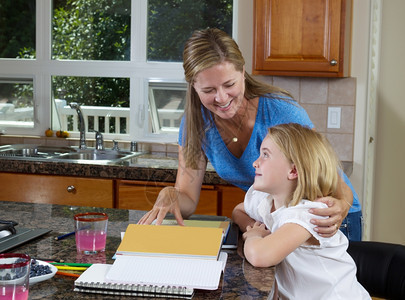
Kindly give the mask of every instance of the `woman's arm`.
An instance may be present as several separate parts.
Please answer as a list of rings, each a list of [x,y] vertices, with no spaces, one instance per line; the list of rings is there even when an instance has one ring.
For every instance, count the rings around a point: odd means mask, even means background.
[[[337,198],[329,197],[324,197],[317,200],[327,204],[328,208],[324,208],[310,209],[309,212],[321,216],[329,216],[329,218],[323,219],[311,219],[311,223],[318,226],[313,229],[316,231],[323,237],[331,237],[338,231],[341,224],[343,220],[347,215],[350,208],[353,202],[353,194],[350,188],[344,181],[342,177],[340,179],[338,189],[338,193]]]
[[[242,202],[237,205],[233,210],[232,215],[232,219],[234,223],[238,225],[241,232],[245,232],[248,225],[252,227],[255,223],[255,220],[250,217],[246,212],[244,208],[244,203]]]
[[[249,226],[248,225],[247,230],[243,235],[245,240],[244,249],[244,254],[247,260],[255,267],[268,267],[273,266],[279,263],[288,255],[301,245],[311,238],[313,236],[303,227],[294,223],[286,223],[273,233],[265,229],[265,225],[257,222],[253,227]]]
[[[184,225],[183,218],[186,218],[193,214],[198,204],[202,183],[204,176],[207,163],[205,157],[201,157],[198,170],[191,169],[186,167],[182,147],[179,145],[179,162],[175,186],[173,187],[166,187],[160,192],[152,209],[148,212],[139,220],[138,224],[151,224],[156,218],[156,224],[160,225],[168,212],[172,213],[180,225]]]

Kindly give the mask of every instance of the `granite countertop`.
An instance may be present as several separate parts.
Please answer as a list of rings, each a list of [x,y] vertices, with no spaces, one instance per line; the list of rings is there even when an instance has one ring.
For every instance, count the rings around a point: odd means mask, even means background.
[[[96,208],[43,204],[24,203],[0,201],[0,219],[7,220],[12,219],[20,224],[16,227],[27,228],[42,228],[53,229],[50,233],[8,251],[16,253],[26,253],[34,258],[62,259],[68,262],[93,263],[113,263],[112,257],[120,242],[120,233],[125,230],[128,224],[137,222],[144,212],[133,210]],[[254,268],[244,258],[242,252],[242,242],[241,240],[237,250],[225,250],[228,254],[227,264],[218,289],[213,291],[207,291],[197,290],[193,299],[267,299],[268,294],[271,289],[274,278],[274,268]],[[74,214],[87,211],[97,211],[106,212],[109,216],[106,252],[95,255],[77,255],[74,236],[57,241],[53,238],[64,233],[72,231],[74,227],[73,218]],[[53,278],[30,286],[29,299],[135,299],[134,297],[106,296],[73,292],[74,278],[55,274]]]
[[[34,160],[8,159],[0,158],[0,172],[20,173],[29,174],[55,175],[87,177],[111,179],[134,180],[151,180],[163,182],[175,182],[177,172],[178,162],[177,158],[159,154],[145,154],[129,159],[123,164],[113,164],[109,165],[63,162],[59,162],[48,160]],[[206,184],[223,184],[228,185],[228,183],[219,177],[211,165],[208,164],[203,183]]]
[[[89,164],[83,163],[62,162],[39,160],[0,159],[0,172],[20,173],[29,174],[56,175],[97,178],[131,180],[150,180],[164,182],[175,182],[176,178],[178,163],[177,158],[160,154],[144,154],[128,160],[124,164],[116,165]],[[209,162],[204,177],[203,184],[215,185],[217,184],[230,185],[226,181],[220,178]],[[345,172],[349,177],[352,172],[352,162],[342,162],[343,168]]]

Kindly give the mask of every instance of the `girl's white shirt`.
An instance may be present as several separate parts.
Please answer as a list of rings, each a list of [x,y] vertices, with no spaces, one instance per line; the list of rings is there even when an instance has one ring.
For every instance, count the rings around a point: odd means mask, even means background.
[[[339,230],[334,236],[327,238],[319,236],[314,229],[316,225],[310,224],[310,219],[323,217],[308,213],[309,208],[324,208],[327,204],[306,200],[302,200],[298,205],[289,207],[284,206],[271,213],[270,212],[273,205],[273,197],[265,192],[255,191],[252,186],[246,194],[244,202],[244,209],[250,217],[265,224],[270,231],[274,232],[283,225],[287,223],[295,223],[305,228],[318,240],[320,245],[302,245],[287,256],[281,263],[276,266],[276,279],[279,291],[279,299],[371,299],[368,293],[356,279],[356,264],[347,252],[348,238]]]

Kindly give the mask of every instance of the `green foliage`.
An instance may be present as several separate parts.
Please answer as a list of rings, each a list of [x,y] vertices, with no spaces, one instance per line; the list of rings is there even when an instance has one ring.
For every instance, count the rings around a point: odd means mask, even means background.
[[[53,33],[52,55],[53,59],[90,60],[130,60],[130,1],[126,0],[54,0]],[[83,105],[129,107],[129,78],[113,78],[71,77],[53,76],[53,93],[56,98],[65,98],[68,102],[75,101]]]
[[[148,60],[153,61],[174,61],[181,62],[183,49],[185,42],[195,30],[202,29],[209,27],[215,27],[223,30],[229,34],[232,34],[232,0],[207,0],[203,1],[187,0],[148,0]]]
[[[52,51],[53,59],[94,60],[129,60],[130,56],[130,1],[126,0],[54,0],[54,11],[52,31],[53,42]]]
[[[35,13],[36,9],[35,0],[0,0],[0,58],[14,58],[19,57],[20,48],[35,49]]]

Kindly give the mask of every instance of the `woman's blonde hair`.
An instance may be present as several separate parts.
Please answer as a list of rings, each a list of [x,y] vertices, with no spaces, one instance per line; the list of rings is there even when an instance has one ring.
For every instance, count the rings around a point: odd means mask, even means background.
[[[336,198],[338,189],[340,163],[334,150],[325,136],[307,127],[293,123],[283,124],[272,127],[268,130],[270,139],[276,144],[286,157],[289,160],[295,165],[298,175],[297,186],[293,194],[292,201],[288,204],[291,206],[297,205],[301,199],[307,199],[313,201],[320,197],[331,196]]]
[[[235,41],[226,33],[218,29],[212,28],[195,31],[190,38],[186,41],[183,53],[183,65],[185,77],[188,85],[185,108],[185,130],[182,142],[186,166],[194,169],[198,169],[198,163],[203,157],[202,146],[205,140],[205,131],[210,128],[212,119],[209,111],[202,105],[198,95],[193,86],[196,77],[199,72],[223,62],[230,62],[235,68],[235,70],[242,72],[245,62],[241,52]],[[279,94],[284,94],[291,97],[286,91],[273,86],[257,81],[245,71],[245,98],[249,100],[257,97],[272,93]],[[204,127],[204,121],[203,114],[209,125]]]

